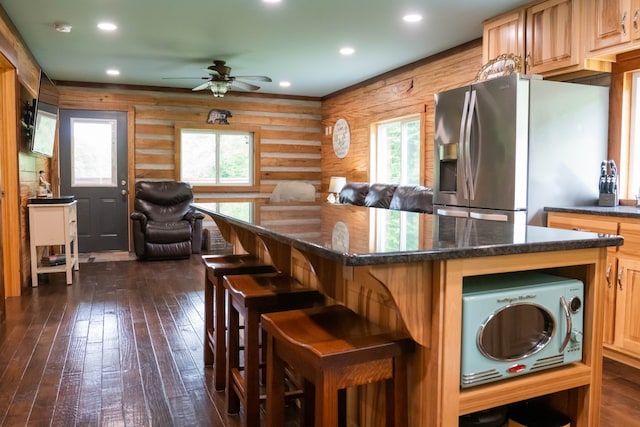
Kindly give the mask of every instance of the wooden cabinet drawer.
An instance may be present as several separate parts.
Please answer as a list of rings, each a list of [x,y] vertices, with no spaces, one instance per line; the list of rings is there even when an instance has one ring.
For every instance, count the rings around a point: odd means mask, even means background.
[[[608,220],[602,219],[603,217],[575,214],[566,214],[549,212],[547,222],[547,227],[560,228],[581,231],[585,231],[608,234],[618,234],[618,222],[614,220]]]
[[[619,253],[622,254],[640,257],[640,222],[634,223],[621,222],[619,234],[624,237],[624,244],[619,247]]]

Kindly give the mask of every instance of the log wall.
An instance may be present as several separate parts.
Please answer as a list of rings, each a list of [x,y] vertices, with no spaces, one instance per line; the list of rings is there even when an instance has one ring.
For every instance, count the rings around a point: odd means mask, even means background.
[[[421,180],[423,185],[431,186],[433,182],[434,95],[439,92],[461,86],[473,81],[482,64],[482,49],[481,40],[476,40],[460,47],[450,50],[402,68],[399,72],[393,72],[339,93],[324,98],[322,105],[322,191],[326,194],[331,176],[345,176],[348,181],[370,181],[370,142],[372,125],[381,121],[399,118],[410,115],[420,115],[422,119],[422,160],[423,168]],[[340,159],[334,154],[331,131],[335,123],[340,118],[347,119],[351,133],[351,145],[346,157]]]
[[[257,193],[245,193],[222,191],[207,191],[196,194],[198,199],[208,201],[221,198],[268,197],[277,183],[285,181],[302,180],[320,187],[321,117],[320,99],[307,98],[262,97],[231,93],[222,98],[215,98],[209,94],[119,89],[112,90],[66,86],[59,86],[60,98],[60,108],[94,110],[112,110],[129,111],[133,113],[132,133],[133,157],[129,162],[134,172],[129,181],[146,180],[179,179],[175,165],[176,157],[176,125],[186,123],[190,125],[200,123],[203,129],[212,126],[205,123],[211,109],[224,109],[232,112],[229,129],[236,125],[253,127],[259,130],[261,139],[258,148],[260,154],[257,181]]]

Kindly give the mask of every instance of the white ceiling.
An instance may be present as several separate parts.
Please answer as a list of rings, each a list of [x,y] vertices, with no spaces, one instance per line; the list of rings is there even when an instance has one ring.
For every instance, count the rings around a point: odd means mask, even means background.
[[[198,78],[208,75],[203,70],[215,59],[226,60],[233,76],[264,75],[273,78],[273,83],[256,82],[262,88],[257,92],[311,96],[324,96],[394,69],[480,37],[482,33],[482,21],[514,7],[528,3],[521,0],[283,0],[278,4],[268,4],[260,0],[0,0],[2,5],[44,71],[54,80],[190,88],[204,82]],[[119,28],[115,33],[102,33],[95,26],[102,20],[115,22]],[[424,19],[420,23],[408,24],[400,19],[408,12],[423,14]],[[72,25],[71,33],[62,33],[54,30],[55,22]],[[342,57],[337,50],[346,45],[353,47],[356,53],[349,57]],[[118,68],[121,73],[117,78],[105,75],[106,68]],[[277,83],[282,80],[291,81],[291,88],[281,88]],[[190,79],[167,80],[167,77],[194,77]]]

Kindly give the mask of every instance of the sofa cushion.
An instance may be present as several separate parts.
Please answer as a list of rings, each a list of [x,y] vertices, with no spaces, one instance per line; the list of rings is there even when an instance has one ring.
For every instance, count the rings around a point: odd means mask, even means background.
[[[431,188],[417,185],[401,185],[396,188],[389,207],[390,209],[426,213],[432,213],[432,203],[433,193]]]
[[[397,184],[389,184],[375,183],[370,185],[368,194],[366,196],[364,205],[368,207],[384,208],[388,209],[390,205],[392,198],[397,187]]]
[[[365,199],[369,190],[370,183],[364,182],[352,182],[346,184],[341,191],[339,195],[339,199],[340,203],[347,204],[357,205],[362,206],[365,204]]]

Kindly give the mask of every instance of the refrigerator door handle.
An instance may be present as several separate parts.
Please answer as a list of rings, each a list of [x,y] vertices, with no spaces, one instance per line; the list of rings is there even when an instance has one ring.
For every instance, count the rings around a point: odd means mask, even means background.
[[[474,212],[471,212],[470,215],[471,218],[476,219],[488,220],[495,221],[508,222],[509,220],[508,216],[503,214],[486,214]]]
[[[468,200],[475,200],[475,180],[473,179],[471,163],[471,129],[473,122],[473,117],[475,113],[476,99],[476,91],[474,88],[471,92],[469,103],[468,113],[466,121],[465,142],[465,181],[467,182],[468,192]]]
[[[438,215],[456,217],[461,217],[466,218],[468,217],[468,213],[466,210],[452,209],[437,208],[435,213]]]
[[[466,150],[466,139],[467,117],[469,108],[470,94],[471,91],[466,91],[465,96],[460,126],[459,141],[459,145],[461,156],[461,158],[458,163],[464,170],[463,177],[464,184],[463,187],[463,196],[467,201],[469,198],[469,186],[467,180],[467,172],[466,174],[468,158],[467,160],[468,150]]]

